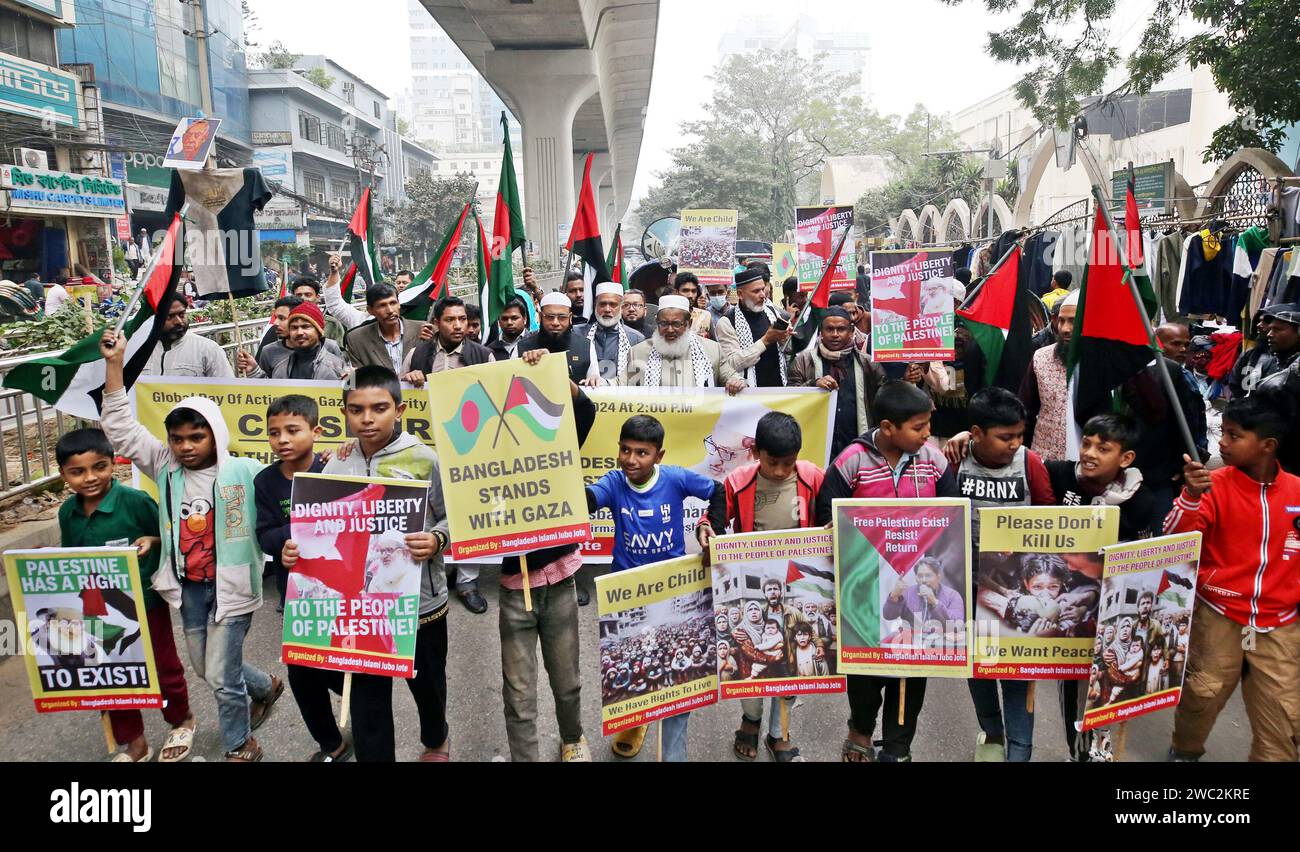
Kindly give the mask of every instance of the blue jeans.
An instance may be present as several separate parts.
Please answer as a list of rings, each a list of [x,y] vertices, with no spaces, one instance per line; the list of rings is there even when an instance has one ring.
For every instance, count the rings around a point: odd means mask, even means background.
[[[660,734],[663,738],[662,757],[663,762],[687,762],[687,739],[689,712],[662,719]]]
[[[969,679],[968,684],[981,730],[988,736],[1005,736],[1007,762],[1027,762],[1031,760],[1034,722],[1033,714],[1028,710],[1028,692],[1031,681]],[[998,692],[1001,686],[1002,699],[1000,705]]]
[[[181,618],[191,663],[196,674],[205,680],[214,692],[225,751],[237,751],[251,736],[249,696],[262,701],[270,697],[272,690],[272,680],[269,675],[243,662],[243,644],[251,623],[251,614],[227,617],[220,623],[215,622],[216,597],[215,584],[186,581],[182,584]]]
[[[763,698],[753,698],[751,699],[741,699],[742,717],[746,720],[757,724],[761,730],[762,725],[763,703]],[[782,739],[780,701],[783,699],[773,696],[770,700],[770,708],[768,724],[768,736],[775,740]],[[795,697],[786,697],[787,707],[787,723],[795,701]]]

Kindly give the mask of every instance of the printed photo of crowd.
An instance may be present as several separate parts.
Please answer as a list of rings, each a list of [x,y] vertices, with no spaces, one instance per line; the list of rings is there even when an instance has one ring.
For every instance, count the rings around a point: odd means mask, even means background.
[[[716,675],[715,647],[711,617],[711,597],[707,591],[700,591],[686,598],[672,599],[603,616],[600,621],[602,704],[607,706]]]
[[[1186,662],[1191,623],[1192,591],[1195,585],[1195,567],[1190,564],[1167,569],[1157,578],[1146,573],[1106,578],[1090,676],[1086,708],[1091,709],[1137,699],[1182,685]]]
[[[678,245],[678,266],[682,269],[730,269],[735,263],[735,228],[723,229],[705,226],[688,226],[681,229]]]
[[[742,571],[745,566],[720,566],[715,571],[714,624],[716,635],[719,677],[722,681],[835,676],[837,649],[833,596],[829,565],[823,567],[790,563],[798,567],[782,576],[763,576]],[[798,577],[793,583],[786,582],[788,577]]]

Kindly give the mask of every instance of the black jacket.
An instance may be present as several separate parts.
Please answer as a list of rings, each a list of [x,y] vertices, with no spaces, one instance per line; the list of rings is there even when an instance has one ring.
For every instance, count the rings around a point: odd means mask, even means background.
[[[411,360],[410,369],[427,373],[431,371],[439,342],[436,334],[433,339],[421,343],[416,348]],[[488,363],[494,360],[492,353],[489,349],[476,341],[466,338],[461,345],[461,358],[463,366],[473,366]]]

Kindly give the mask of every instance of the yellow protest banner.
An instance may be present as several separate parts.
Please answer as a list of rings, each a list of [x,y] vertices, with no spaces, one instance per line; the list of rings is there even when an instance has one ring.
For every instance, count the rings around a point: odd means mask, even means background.
[[[974,677],[1031,680],[1088,678],[1093,652],[1103,570],[1102,548],[1118,542],[1119,506],[1088,506],[1082,507],[979,508],[981,537],[975,612]]]
[[[713,704],[718,700],[716,640],[714,633],[711,575],[698,555],[669,560],[596,578],[599,622],[601,674],[602,734],[607,735]]]
[[[797,276],[798,272],[796,244],[792,243],[772,243],[772,256],[771,272],[774,285],[778,282],[783,283],[789,276]]]
[[[570,383],[563,359],[549,358],[532,367],[517,359],[435,373],[428,378],[429,410],[439,454],[441,477],[452,539],[451,554],[454,559],[500,556],[587,541],[591,534],[580,470]]]
[[[720,482],[735,469],[752,461],[751,451],[758,418],[775,410],[792,415],[802,427],[802,447],[799,457],[824,468],[828,460],[833,395],[815,388],[751,388],[733,397],[716,388],[699,389],[610,387],[586,389],[598,409],[595,423],[581,449],[582,471],[588,484],[617,469],[618,437],[624,421],[642,413],[657,418],[665,428],[664,464],[680,465]],[[583,546],[584,561],[595,563],[611,561],[614,538],[612,518],[605,509],[592,517],[593,539]],[[692,530],[707,508],[704,502],[690,498],[685,505],[686,530]],[[687,534],[687,553],[700,551],[694,536]]]

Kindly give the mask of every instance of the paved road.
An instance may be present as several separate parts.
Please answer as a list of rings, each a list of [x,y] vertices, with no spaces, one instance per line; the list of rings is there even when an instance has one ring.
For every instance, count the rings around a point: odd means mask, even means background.
[[[449,702],[453,760],[508,760],[502,705],[495,583],[497,571],[484,567],[481,583],[491,606],[487,614],[475,616],[453,601],[450,615]],[[89,713],[35,714],[21,658],[9,658],[0,663],[0,761],[101,760],[105,749],[100,721]],[[930,683],[913,753],[917,761],[970,761],[978,728],[964,680],[934,680]],[[791,720],[792,737],[810,761],[837,761],[847,715],[847,701],[842,695],[800,699]],[[732,736],[741,712],[734,701],[693,713],[688,754],[695,761],[730,761]],[[257,736],[270,761],[302,761],[316,750],[287,692]],[[1168,744],[1173,713],[1164,712],[1130,722],[1125,761],[1163,761]],[[1207,760],[1244,760],[1249,750],[1249,727],[1240,698],[1235,695],[1216,726]],[[281,619],[269,605],[256,613],[246,650],[249,661],[283,677],[284,667],[279,661]],[[1066,755],[1054,685],[1039,684],[1035,760],[1061,761]],[[191,676],[191,699],[201,724],[195,742],[196,759],[219,760],[222,752],[212,693]],[[600,737],[597,678],[593,655],[584,655],[583,718],[596,761],[617,761]],[[399,758],[414,759],[421,750],[414,704],[404,686],[395,686]],[[539,714],[543,754],[558,760],[559,742],[555,727],[552,702],[543,674]],[[159,713],[146,712],[147,734],[157,749],[167,731]],[[581,611],[581,629],[594,648],[597,626],[594,603]],[[655,760],[654,742],[650,738],[638,760]],[[0,602],[0,617],[12,619],[8,598]],[[183,658],[178,616],[172,616]]]

